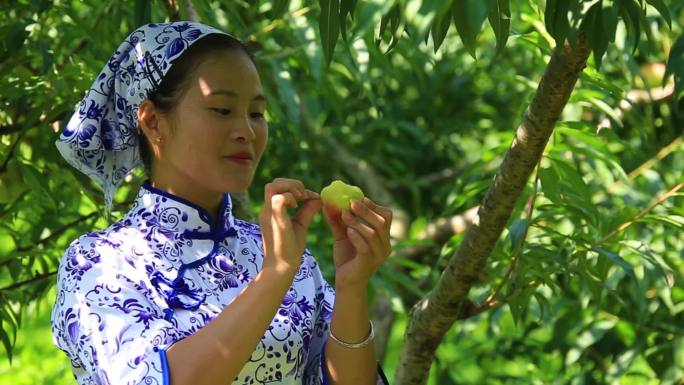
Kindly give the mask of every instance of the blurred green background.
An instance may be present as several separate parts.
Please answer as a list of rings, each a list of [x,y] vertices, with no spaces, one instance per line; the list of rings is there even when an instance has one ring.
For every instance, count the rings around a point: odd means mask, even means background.
[[[260,212],[264,184],[276,177],[298,178],[317,192],[335,178],[361,186],[370,197],[395,210],[394,254],[373,279],[374,309],[385,300],[383,334],[389,334],[382,362],[392,384],[411,307],[433,287],[463,238],[463,229],[438,224],[461,218],[467,227],[470,210],[481,202],[545,71],[554,44],[547,7],[558,7],[558,2],[538,0],[484,1],[342,1],[341,6],[357,3],[344,18],[345,37],[332,46],[328,35],[320,35],[321,2],[315,1],[181,1],[177,10],[166,1],[4,1],[0,2],[0,342],[0,384],[73,384],[66,356],[52,345],[48,316],[54,299],[54,271],[68,243],[81,234],[110,224],[101,214],[102,200],[99,187],[61,160],[53,141],[116,46],[136,26],[151,21],[166,21],[177,11],[181,19],[194,17],[245,39],[258,48],[257,61],[269,103],[270,142],[241,213],[244,218]],[[496,292],[501,304],[453,325],[438,348],[428,384],[684,384],[684,236],[682,75],[684,71],[684,1],[572,0],[580,9],[570,20],[581,21],[588,8],[598,3],[615,12],[615,38],[607,40],[600,67],[592,55],[565,109],[541,160],[469,297],[480,305]],[[311,226],[309,246],[332,281],[330,233],[319,216]],[[503,3],[510,4],[510,37],[500,51],[487,14]],[[112,221],[124,215],[144,178],[139,169],[117,193]],[[473,22],[469,28],[451,23],[457,14]],[[530,200],[536,205],[530,216],[524,210]],[[440,237],[429,231],[442,228]]]

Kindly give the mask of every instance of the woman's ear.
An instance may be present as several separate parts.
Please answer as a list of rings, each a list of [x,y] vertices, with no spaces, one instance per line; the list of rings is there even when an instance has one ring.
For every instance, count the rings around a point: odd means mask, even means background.
[[[140,128],[151,143],[158,143],[162,141],[163,133],[160,123],[160,112],[151,100],[145,99],[139,106],[139,108],[137,112],[138,124]]]

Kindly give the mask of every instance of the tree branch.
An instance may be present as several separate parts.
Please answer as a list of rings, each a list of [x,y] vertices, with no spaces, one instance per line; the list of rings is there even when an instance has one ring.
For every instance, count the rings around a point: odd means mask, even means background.
[[[185,11],[186,16],[188,20],[197,21],[199,20],[197,12],[192,1],[193,0],[183,0],[183,7]]]
[[[684,182],[680,182],[670,190],[660,195],[654,199],[650,205],[643,209],[633,217],[629,220],[625,222],[599,240],[596,244],[601,244],[617,234],[623,231],[633,224],[636,221],[651,211],[656,207],[661,204],[675,194],[684,187]]]
[[[436,349],[446,332],[469,308],[468,292],[477,281],[484,268],[487,259],[512,213],[516,201],[540,159],[555,125],[587,61],[590,51],[585,35],[580,35],[575,46],[566,45],[555,48],[534,97],[518,129],[512,144],[505,156],[480,206],[476,220],[467,230],[459,249],[451,258],[439,281],[430,293],[413,307],[400,357],[396,378],[397,385],[416,384],[425,384]]]
[[[170,21],[179,21],[180,19],[180,11],[179,6],[176,0],[164,0],[164,4],[168,14]]]
[[[451,217],[439,218],[427,225],[426,229],[417,236],[415,240],[422,241],[428,241],[434,244],[419,245],[413,246],[396,251],[392,256],[413,260],[419,263],[432,263],[429,259],[429,255],[435,248],[440,247],[449,240],[453,235],[465,232],[469,225],[471,225],[476,218],[479,207],[477,206],[467,210],[466,212]]]
[[[16,124],[11,124],[3,126],[0,126],[0,136],[7,135],[21,131],[23,127],[21,124],[18,124],[14,123]]]
[[[16,282],[3,288],[0,288],[0,292],[6,292],[31,283],[48,278],[58,273],[55,271],[50,271],[52,272],[42,273],[37,275],[29,279],[22,281]]]
[[[538,196],[539,174],[539,166],[538,164],[534,185],[534,193],[528,200],[526,212],[526,218],[528,222],[520,242],[516,247],[513,253],[512,261],[503,277],[493,292],[487,297],[482,305],[475,309],[474,314],[480,314],[479,308],[490,308],[492,303],[498,300],[499,294],[505,284],[507,283],[518,264],[519,258],[522,253],[534,210],[535,203]]]
[[[670,100],[674,93],[674,80],[663,87],[643,90],[637,89],[628,91],[624,99],[620,100],[618,103],[618,108],[614,111],[617,118],[621,120],[626,112],[631,111],[634,105],[641,105],[649,103],[657,103]],[[609,117],[604,117],[598,125],[598,130],[609,128],[612,126],[611,121]]]

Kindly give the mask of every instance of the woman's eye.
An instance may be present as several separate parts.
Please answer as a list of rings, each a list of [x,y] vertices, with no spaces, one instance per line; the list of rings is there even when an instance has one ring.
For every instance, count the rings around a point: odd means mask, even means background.
[[[231,113],[231,110],[222,108],[213,108],[211,109],[218,113],[222,115],[227,115]]]
[[[260,119],[264,118],[264,114],[260,112],[255,112],[251,114],[251,117],[256,119]]]

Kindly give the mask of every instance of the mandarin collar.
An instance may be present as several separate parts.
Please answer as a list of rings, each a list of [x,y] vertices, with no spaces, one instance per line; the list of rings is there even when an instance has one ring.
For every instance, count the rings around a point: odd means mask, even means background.
[[[187,234],[192,234],[194,238],[213,239],[212,235],[223,233],[234,228],[234,218],[232,214],[232,201],[229,193],[224,193],[218,212],[219,216],[215,224],[211,224],[211,217],[205,209],[188,200],[176,195],[152,186],[148,178],[142,184],[134,203],[132,213],[136,215],[142,215],[146,221],[152,220],[165,229],[181,232]]]

